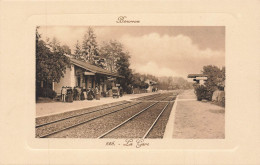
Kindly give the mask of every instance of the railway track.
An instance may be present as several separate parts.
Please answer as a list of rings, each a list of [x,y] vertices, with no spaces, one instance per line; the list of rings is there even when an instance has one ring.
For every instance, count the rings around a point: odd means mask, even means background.
[[[122,105],[130,104],[131,102],[126,101],[122,101],[118,103],[113,103],[110,105],[100,106],[102,107],[97,108],[95,107],[84,109],[79,110],[71,112],[66,112],[62,114],[53,115],[49,116],[40,117],[36,118],[36,128],[51,124],[57,122],[61,121],[75,117],[81,116],[83,115],[92,113],[100,111],[111,108],[116,107]],[[155,95],[152,95],[152,98],[151,96],[146,100],[158,98],[159,93]],[[143,99],[139,100],[142,101]]]
[[[45,124],[42,126],[38,126],[36,129],[36,137],[38,137],[42,138],[70,128],[72,128],[74,127],[85,123],[102,117],[110,114],[115,113],[119,111],[124,110],[130,107],[140,104],[142,102],[136,102],[134,103],[128,104],[125,106],[117,106],[116,109],[111,108],[105,109],[100,110],[95,112],[82,114],[77,116],[73,116],[69,118],[62,120],[60,120],[46,124]]]
[[[78,113],[68,116],[64,116],[66,117],[59,118],[55,120],[41,123],[39,125],[39,121],[38,124],[36,122],[36,128],[52,124],[58,122],[72,118],[84,115],[89,114],[100,111],[115,107],[119,106],[124,105],[130,104],[130,102],[126,102],[122,103],[106,107],[93,110],[82,112],[84,113]]]
[[[150,105],[132,116],[113,128],[99,136],[98,139],[105,138],[127,138],[130,136],[124,133],[125,132],[133,132],[131,131],[127,131],[126,128],[123,128],[124,126],[126,127],[131,127],[131,125],[133,126],[135,122],[139,122],[134,119],[137,119],[138,121],[137,117],[141,115],[146,113],[155,114],[154,117],[155,118],[149,127],[146,128],[148,128],[146,132],[140,137],[130,137],[133,138],[146,138],[152,130],[166,109],[173,100],[176,97],[174,97],[170,99],[166,104],[160,101],[158,101]],[[162,106],[154,107],[160,103],[165,105],[161,108],[158,107],[160,107]],[[117,132],[115,132],[119,129],[122,129]],[[135,130],[135,128],[132,128],[132,130]],[[129,124],[130,125],[126,126],[125,125]],[[138,119],[141,120],[142,118]],[[168,98],[168,97],[169,96],[165,97]],[[142,129],[144,129],[143,126]],[[159,111],[158,108],[160,109]],[[128,137],[123,137],[126,136]],[[143,116],[145,116],[144,114]]]
[[[47,122],[38,122],[38,124],[36,124],[36,137],[38,137],[43,138],[62,131],[72,128],[77,126],[91,121],[111,114],[118,112],[137,105],[143,102],[124,102],[118,104],[94,110],[79,113],[73,114],[75,115],[68,116],[54,120],[54,119]],[[156,96],[150,97],[150,99],[158,98],[157,94]],[[168,97],[168,96],[164,98],[164,99]]]
[[[65,112],[63,113],[55,114],[47,116],[37,117],[36,120],[36,128],[39,127],[46,125],[53,122],[58,121],[63,119],[68,118],[75,116],[82,115],[89,112],[98,110],[103,109],[114,107],[124,104],[129,103],[128,101],[121,101],[119,102],[111,103],[96,107],[85,108],[73,111]]]
[[[149,102],[155,102],[166,96],[168,96],[168,98],[162,101],[168,101],[173,99],[171,99],[172,97],[176,98],[176,96],[174,96],[171,94],[157,94],[155,95],[153,96],[155,97],[151,97],[147,96],[143,97],[141,99],[137,98],[132,100],[135,101],[139,101],[146,102],[144,101]]]
[[[133,100],[137,100],[141,101],[146,100],[150,100],[155,98],[161,95],[161,93],[156,93],[158,94],[154,94],[147,96],[143,96],[138,98],[130,99]]]

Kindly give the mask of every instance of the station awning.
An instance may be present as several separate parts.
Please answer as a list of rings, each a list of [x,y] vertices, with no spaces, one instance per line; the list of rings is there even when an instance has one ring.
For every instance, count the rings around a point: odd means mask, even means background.
[[[87,70],[87,71],[83,73],[86,75],[92,75],[99,74],[115,77],[119,77],[124,78],[124,77],[115,72],[111,72],[107,70],[100,67],[96,66],[84,61],[76,60],[78,59],[73,59],[71,58],[70,60],[72,64],[76,65],[77,66]]]

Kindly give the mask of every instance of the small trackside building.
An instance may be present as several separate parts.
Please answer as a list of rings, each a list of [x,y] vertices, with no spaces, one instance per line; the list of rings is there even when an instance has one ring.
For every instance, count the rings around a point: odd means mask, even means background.
[[[148,92],[155,92],[157,88],[157,85],[158,83],[152,80],[146,80],[145,83],[147,83],[149,85],[147,89],[145,90]]]
[[[114,82],[111,83],[115,85],[115,79],[119,77],[123,79],[123,77],[117,74],[91,64],[87,62],[82,61],[75,59],[70,59],[71,63],[70,67],[67,67],[63,79],[62,77],[59,83],[53,82],[52,86],[54,91],[58,94],[60,94],[63,86],[76,87],[76,86],[81,87],[86,89],[98,87],[100,92],[105,92],[107,91],[107,87],[105,82],[110,80]]]
[[[189,73],[188,78],[192,78],[193,80],[194,81],[199,84],[202,85],[206,82],[204,81],[207,81],[208,76],[203,74],[190,74]]]

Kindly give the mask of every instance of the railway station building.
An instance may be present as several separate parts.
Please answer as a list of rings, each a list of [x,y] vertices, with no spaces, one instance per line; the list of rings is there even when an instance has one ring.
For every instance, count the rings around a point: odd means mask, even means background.
[[[63,86],[74,87],[78,86],[86,89],[98,87],[100,92],[107,92],[107,86],[106,82],[109,81],[111,82],[112,86],[115,86],[116,82],[116,78],[123,78],[123,77],[117,74],[91,64],[90,63],[70,58],[71,63],[70,67],[67,67],[63,79],[62,77],[59,83],[53,82],[52,87],[54,91],[58,94],[60,94]]]
[[[148,88],[146,89],[148,93],[149,92],[155,92],[155,91],[158,87],[158,83],[152,80],[148,80],[150,79],[147,80],[144,82],[148,84]]]

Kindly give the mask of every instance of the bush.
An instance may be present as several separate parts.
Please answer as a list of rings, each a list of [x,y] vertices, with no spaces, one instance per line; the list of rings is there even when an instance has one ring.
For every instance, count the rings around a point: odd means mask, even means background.
[[[52,99],[56,97],[57,93],[56,95],[56,92],[49,88],[46,88],[46,96]]]
[[[198,102],[199,101],[203,100],[201,99],[211,100],[212,94],[213,93],[209,91],[206,86],[202,85],[196,85],[198,86],[194,86],[195,90],[195,93],[197,97]]]
[[[37,88],[36,91],[37,89],[36,94],[37,99],[39,97],[47,97],[52,99],[56,97],[57,93],[56,95],[56,92],[49,88]]]
[[[133,92],[133,90],[131,86],[129,84],[126,88],[126,90],[125,90],[127,94],[132,94]]]

